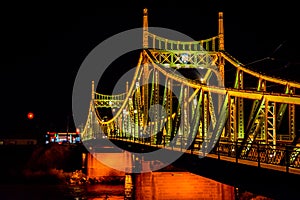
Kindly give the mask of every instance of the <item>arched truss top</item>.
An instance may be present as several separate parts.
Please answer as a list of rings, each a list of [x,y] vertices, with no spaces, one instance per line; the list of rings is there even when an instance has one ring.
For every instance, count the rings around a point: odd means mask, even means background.
[[[251,70],[232,56],[226,51],[218,51],[217,47],[219,36],[215,36],[207,39],[195,41],[183,41],[171,40],[154,34],[150,32],[147,32],[149,39],[149,46],[148,48],[155,57],[154,62],[163,64],[167,67],[184,67],[195,68],[206,64],[217,64],[219,55],[239,70],[259,79],[287,86],[296,88],[300,88],[300,83],[289,81],[275,77],[268,76]],[[182,60],[182,54],[189,54],[186,61]]]
[[[123,93],[115,95],[110,95],[100,94],[96,92],[94,93],[95,97],[94,98],[95,108],[117,108],[121,107],[122,104],[126,97],[126,93]]]
[[[207,39],[196,41],[184,41],[172,40],[162,37],[161,37],[147,31],[148,37],[149,48],[157,49],[162,50],[168,50],[173,51],[171,50],[188,51],[216,51],[218,43],[217,40],[220,37],[216,36]]]
[[[221,51],[221,56],[239,70],[251,75],[254,77],[265,80],[270,82],[279,84],[289,86],[289,87],[300,88],[300,83],[289,81],[278,78],[273,77],[256,72],[249,69],[245,67],[245,65],[240,62],[232,56],[226,52],[224,50],[222,53]]]

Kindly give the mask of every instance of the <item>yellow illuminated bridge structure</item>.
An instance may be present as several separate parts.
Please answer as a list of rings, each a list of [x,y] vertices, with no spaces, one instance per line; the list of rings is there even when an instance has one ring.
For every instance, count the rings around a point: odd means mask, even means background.
[[[294,168],[300,168],[300,146],[296,129],[296,114],[297,108],[300,104],[300,96],[296,94],[300,87],[300,83],[285,80],[254,71],[225,51],[224,42],[223,13],[218,12],[218,34],[210,38],[196,41],[177,41],[162,37],[149,32],[148,25],[148,11],[144,8],[143,15],[143,45],[132,80],[128,80],[125,93],[110,95],[97,93],[92,82],[92,97],[88,117],[85,125],[81,131],[83,141],[100,138],[111,138],[142,143],[146,145],[177,148],[190,142],[188,149],[204,151],[207,146],[217,144],[218,149],[213,148],[206,153],[215,153],[241,159],[277,165],[288,165]],[[226,83],[225,70],[225,64],[233,75],[233,83],[230,87]],[[101,114],[102,108],[111,108],[114,112],[113,116],[105,119]],[[201,71],[197,78],[188,78],[194,71]]]

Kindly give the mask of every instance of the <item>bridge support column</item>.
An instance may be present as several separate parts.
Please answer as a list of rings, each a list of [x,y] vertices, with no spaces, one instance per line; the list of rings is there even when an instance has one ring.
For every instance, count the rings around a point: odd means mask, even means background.
[[[125,172],[129,170],[125,168],[132,165],[132,158],[131,153],[125,151],[121,153],[103,153],[89,152],[85,153],[85,159],[84,163],[85,167],[85,171],[88,178],[95,178],[97,179],[101,177],[116,176],[125,176]],[[114,169],[113,166],[118,166],[118,169]]]

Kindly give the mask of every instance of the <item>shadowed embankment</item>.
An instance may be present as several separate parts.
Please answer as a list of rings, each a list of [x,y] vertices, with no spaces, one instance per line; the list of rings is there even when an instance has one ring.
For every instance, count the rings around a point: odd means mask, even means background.
[[[0,149],[1,162],[0,167],[0,181],[3,183],[37,182],[53,183],[65,181],[67,177],[71,175],[75,170],[81,170],[82,165],[81,156],[84,147],[81,145],[74,145],[51,143],[46,145],[9,145],[1,146]]]

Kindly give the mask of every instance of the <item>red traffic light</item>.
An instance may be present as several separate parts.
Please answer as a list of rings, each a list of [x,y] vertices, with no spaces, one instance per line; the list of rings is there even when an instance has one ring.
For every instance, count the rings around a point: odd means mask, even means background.
[[[27,118],[31,120],[32,119],[34,118],[34,114],[31,112],[30,111],[27,115]]]

